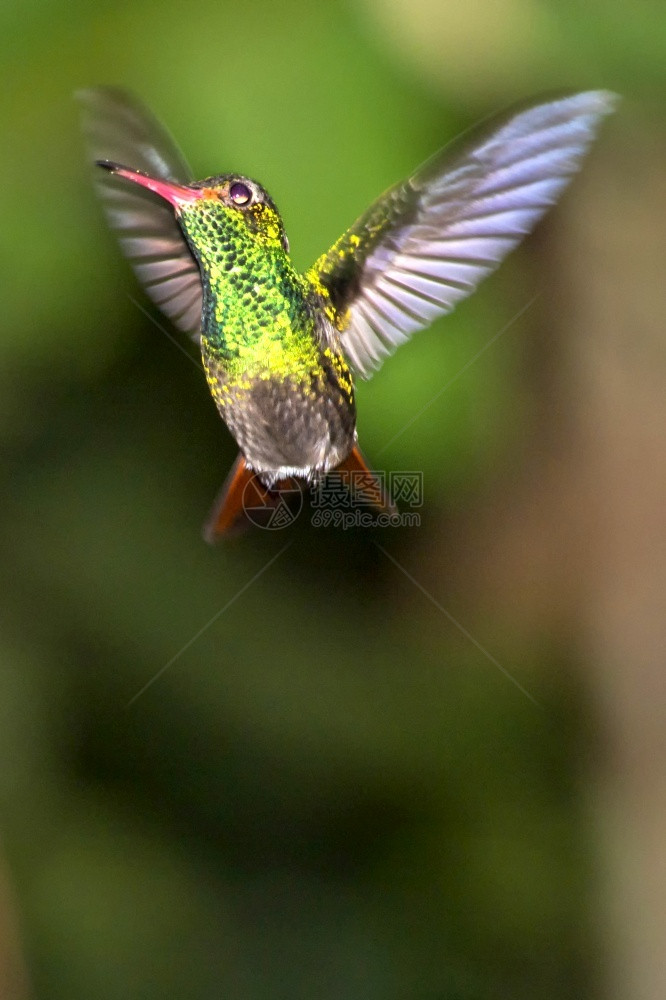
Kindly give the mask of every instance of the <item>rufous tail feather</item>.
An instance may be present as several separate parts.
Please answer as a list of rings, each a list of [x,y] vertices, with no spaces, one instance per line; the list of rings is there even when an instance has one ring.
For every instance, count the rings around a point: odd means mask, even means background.
[[[370,470],[358,446],[356,444],[349,455],[337,466],[335,471],[346,473],[346,483],[352,495],[352,505],[356,499],[365,505],[369,504],[379,512],[391,514],[396,514],[397,510],[390,496],[375,473]]]
[[[204,539],[212,544],[222,537],[227,537],[242,531],[253,523],[270,526],[271,513],[277,508],[285,506],[285,491],[301,492],[301,488],[293,478],[279,480],[272,490],[265,486],[254,471],[248,467],[243,455],[240,452],[214,504],[203,530]],[[248,511],[252,511],[252,519],[248,518]]]
[[[273,510],[285,503],[285,491],[299,491],[301,487],[295,478],[279,480],[271,490],[262,483],[255,472],[249,468],[243,456],[240,452],[214,504],[203,530],[204,539],[212,544],[222,537],[227,537],[257,522],[255,518],[257,511],[265,511],[267,524]],[[350,489],[352,505],[355,501],[372,506],[379,512],[395,514],[396,508],[389,495],[378,478],[369,468],[359,448],[355,446],[348,456],[333,470],[345,474],[345,485]],[[253,512],[252,522],[247,515],[249,509]]]

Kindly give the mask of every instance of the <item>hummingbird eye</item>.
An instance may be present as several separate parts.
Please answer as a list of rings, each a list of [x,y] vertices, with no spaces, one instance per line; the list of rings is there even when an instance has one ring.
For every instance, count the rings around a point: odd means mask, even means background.
[[[241,207],[246,205],[251,201],[252,193],[248,186],[241,182],[235,182],[230,186],[229,193],[229,198],[234,205]]]

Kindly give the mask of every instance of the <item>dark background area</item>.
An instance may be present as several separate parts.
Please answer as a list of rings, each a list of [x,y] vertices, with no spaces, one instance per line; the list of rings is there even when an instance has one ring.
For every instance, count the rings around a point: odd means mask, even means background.
[[[538,1000],[664,996],[666,789],[664,622],[665,376],[663,262],[666,239],[666,15],[660,3],[597,2],[392,0],[229,4],[143,0],[97,5],[61,0],[13,0],[0,10],[3,153],[0,162],[0,453],[2,460],[0,650],[0,999],[224,998],[350,1000]],[[238,169],[265,183],[284,215],[296,264],[309,265],[381,191],[480,117],[551,89],[609,88],[625,98],[560,205],[471,300],[400,350],[358,394],[360,443],[375,469],[424,472],[420,528],[338,531],[311,527],[307,510],[285,531],[256,531],[212,549],[203,544],[200,525],[236,453],[199,372],[155,325],[179,337],[147,304],[104,224],[85,166],[72,92],[100,82],[131,87],[169,125],[199,175]]]

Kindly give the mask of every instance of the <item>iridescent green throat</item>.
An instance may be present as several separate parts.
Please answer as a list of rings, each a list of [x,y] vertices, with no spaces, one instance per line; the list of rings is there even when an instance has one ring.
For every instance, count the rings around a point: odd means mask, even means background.
[[[318,345],[315,332],[314,292],[308,281],[295,270],[283,245],[284,234],[279,216],[269,205],[257,206],[257,214],[249,216],[211,199],[184,210],[180,221],[192,250],[200,265],[203,284],[203,305],[202,328],[205,348],[230,377],[306,377],[320,368]]]

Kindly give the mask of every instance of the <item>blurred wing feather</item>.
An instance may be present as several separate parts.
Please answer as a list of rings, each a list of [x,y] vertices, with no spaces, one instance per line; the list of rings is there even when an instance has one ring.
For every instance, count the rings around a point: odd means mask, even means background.
[[[338,315],[343,350],[358,373],[366,376],[414,332],[444,314],[472,292],[533,227],[566,186],[595,137],[601,120],[614,109],[616,98],[608,92],[581,93],[519,111],[440,152],[407,181],[387,191],[316,263],[310,274],[328,290]]]
[[[96,185],[109,222],[118,235],[121,246],[147,293],[164,313],[181,329],[198,336],[201,321],[202,289],[199,270],[175,217],[172,207],[154,194],[107,171],[97,170]],[[79,91],[77,98],[82,108],[83,129],[91,159],[111,160],[161,179],[187,183],[192,177],[190,168],[171,136],[144,106],[128,93],[118,88],[100,87]]]

